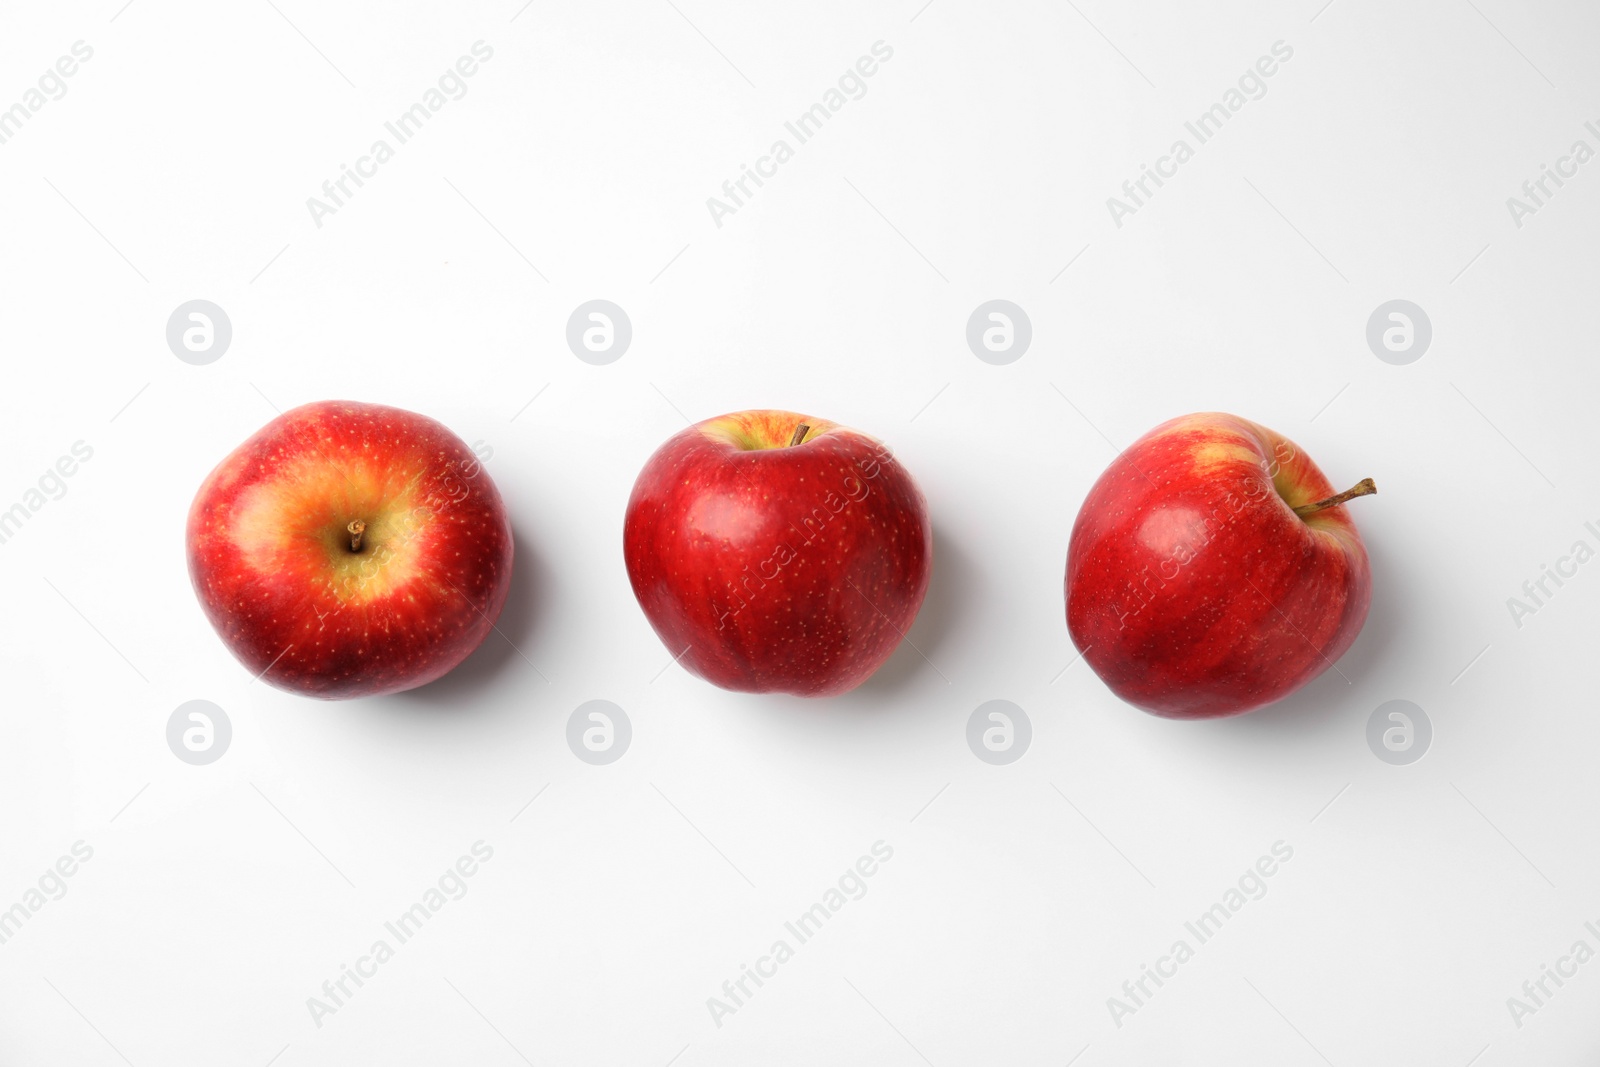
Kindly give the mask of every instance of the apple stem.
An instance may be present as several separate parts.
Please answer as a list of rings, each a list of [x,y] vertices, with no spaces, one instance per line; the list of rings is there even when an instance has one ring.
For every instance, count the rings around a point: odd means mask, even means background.
[[[350,535],[350,551],[359,552],[362,546],[362,540],[366,527],[365,521],[357,520],[352,520],[346,528]]]
[[[1293,509],[1296,515],[1304,517],[1314,514],[1328,508],[1342,504],[1351,499],[1377,493],[1376,486],[1371,478],[1366,478],[1348,490],[1317,502],[1303,505]]]
[[[810,428],[808,424],[801,423],[795,430],[788,447],[793,447],[801,443]]]

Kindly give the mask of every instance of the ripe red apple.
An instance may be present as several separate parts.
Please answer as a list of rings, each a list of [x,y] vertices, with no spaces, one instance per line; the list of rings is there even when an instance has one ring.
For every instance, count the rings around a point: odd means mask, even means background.
[[[1091,489],[1072,530],[1065,581],[1068,626],[1073,642],[1096,673],[1122,699],[1156,715],[1188,719],[1237,715],[1282,698],[1321,674],[1351,646],[1367,615],[1372,588],[1367,554],[1343,501],[1377,491],[1369,479],[1338,495],[1314,462],[1286,438],[1260,425],[1228,414],[1204,413],[1173,419],[1148,432],[1114,460]]]
[[[274,419],[225,458],[204,481],[191,506],[187,527],[188,571],[202,607],[226,646],[252,673],[285,690],[328,700],[393,693],[437,680],[467,657],[486,638],[505,601],[512,571],[512,534],[502,498],[470,448],[444,426],[420,414],[373,404],[329,400],[296,408]]]
[[[914,620],[926,593],[932,561],[931,528],[923,495],[909,474],[881,443],[855,430],[785,411],[756,409],[705,420],[673,436],[652,455],[635,483],[626,511],[623,549],[634,593],[660,639],[687,669],[716,685],[734,690],[832,697],[858,686],[889,658]]]

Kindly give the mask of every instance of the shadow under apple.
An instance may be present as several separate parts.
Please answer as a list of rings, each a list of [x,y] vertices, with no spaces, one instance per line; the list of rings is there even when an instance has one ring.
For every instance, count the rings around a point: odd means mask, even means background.
[[[428,684],[393,695],[390,699],[399,704],[432,709],[468,710],[478,702],[474,699],[492,685],[503,671],[525,671],[538,686],[545,684],[528,661],[539,662],[531,650],[543,627],[545,604],[541,593],[549,587],[549,572],[526,538],[514,526],[512,535],[516,546],[510,588],[502,611],[483,643],[452,671]]]
[[[1371,680],[1385,676],[1384,668],[1401,647],[1410,620],[1405,606],[1413,599],[1398,581],[1399,574],[1389,574],[1382,554],[1367,546],[1373,577],[1373,597],[1367,620],[1350,650],[1309,684],[1284,699],[1250,713],[1214,721],[1221,731],[1234,734],[1267,734],[1305,737],[1326,732],[1368,692]],[[1361,704],[1363,716],[1372,709]]]
[[[774,707],[792,709],[815,718],[820,714],[854,715],[890,708],[896,695],[921,682],[949,688],[937,664],[964,608],[971,603],[979,575],[961,546],[935,529],[932,571],[927,592],[914,623],[887,662],[856,689],[836,697],[820,699],[778,694],[765,699]]]

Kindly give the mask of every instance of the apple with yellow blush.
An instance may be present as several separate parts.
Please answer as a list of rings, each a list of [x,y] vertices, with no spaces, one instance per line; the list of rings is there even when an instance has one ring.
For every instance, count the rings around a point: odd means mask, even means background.
[[[445,426],[425,416],[388,406],[328,400],[295,408],[270,422],[221,461],[200,486],[189,512],[186,537],[189,572],[200,606],[230,652],[254,675],[284,690],[326,700],[396,693],[434,681],[462,662],[488,635],[505,602],[512,573],[513,537],[501,495],[471,449]]]
[[[1065,580],[1067,619],[1072,641],[1092,669],[1121,699],[1157,715],[1192,720],[1239,714],[1283,698],[1332,667],[1356,639],[1369,609],[1373,589],[1368,555],[1345,502],[1377,491],[1370,478],[1341,493],[1292,440],[1233,414],[1201,413],[1171,420],[1151,430],[1119,455],[1091,488],[1072,529]]]

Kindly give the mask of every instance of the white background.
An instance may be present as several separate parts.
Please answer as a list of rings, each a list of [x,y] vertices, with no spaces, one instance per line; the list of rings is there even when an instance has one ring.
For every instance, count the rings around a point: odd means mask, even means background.
[[[78,439],[95,454],[0,552],[5,697],[0,743],[0,909],[12,905],[80,838],[95,855],[0,951],[0,1064],[1080,1064],[1582,1064],[1600,1054],[1600,963],[1590,963],[1517,1028],[1505,1003],[1600,920],[1594,662],[1600,563],[1589,563],[1519,629],[1505,603],[1600,519],[1595,473],[1593,319],[1600,163],[1587,166],[1519,229],[1505,202],[1600,119],[1599,10],[1573,1],[992,3],[468,3],[99,1],[9,8],[0,37],[1,107],[83,39],[95,55],[0,151],[4,360],[0,509],[17,502]],[[184,569],[183,517],[203,475],[278,409],[334,397],[419,409],[487,447],[518,537],[515,581],[498,635],[446,681],[403,696],[326,705],[253,684],[201,617]],[[1341,485],[1372,475],[1382,493],[1353,507],[1374,564],[1372,616],[1339,668],[1280,705],[1233,721],[1175,724],[1126,707],[1071,658],[1060,579],[1075,508],[1115,451],[1168,416],[1229,410],[1289,434]],[[910,641],[868,685],[829,702],[723,693],[670,664],[630,594],[619,549],[623,508],[638,467],[685,420],[761,405],[814,413],[883,437],[922,483],[936,527],[934,584]],[[319,1029],[306,1004],[480,838],[495,854],[454,901]],[[894,57],[745,207],[716,227],[704,203],[881,39]],[[1294,57],[1142,210],[1114,226],[1105,203],[1281,39]],[[742,1010],[715,1026],[705,1005],[879,839],[895,856]],[[305,205],[480,38],[495,57],[320,229]],[[1136,1014],[1116,1026],[1106,1005],[1280,839],[1294,858]],[[565,746],[566,717],[588,699],[614,700],[633,720],[633,747],[610,767],[587,766]],[[1433,321],[1432,348],[1407,367],[1380,362],[1363,336],[1372,309],[1394,297],[1416,301]],[[635,339],[617,363],[588,366],[565,347],[567,315],[593,297],[625,307]],[[1397,697],[1424,707],[1436,736],[1420,763],[1390,767],[1367,749],[1367,717]],[[166,748],[168,715],[196,697],[225,707],[235,736],[220,762],[193,768]],[[1035,339],[1017,363],[993,367],[966,348],[967,316],[992,297],[1025,307]],[[1025,708],[1035,737],[1019,763],[987,766],[965,744],[967,716],[995,697]],[[164,341],[168,314],[195,297],[224,307],[235,338],[215,364],[180,363]]]

